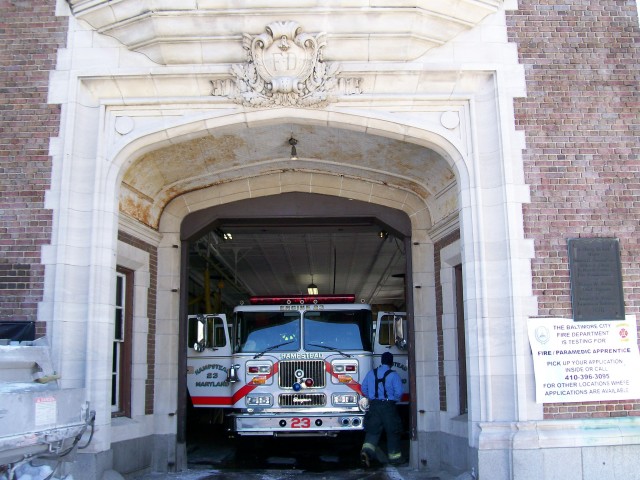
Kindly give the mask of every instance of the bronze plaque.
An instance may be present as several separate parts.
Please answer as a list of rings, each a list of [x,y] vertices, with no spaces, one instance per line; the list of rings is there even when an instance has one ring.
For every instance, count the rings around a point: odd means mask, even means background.
[[[621,320],[625,319],[621,269],[618,238],[577,238],[568,240],[568,245],[571,291],[571,295],[574,320],[578,321],[601,320]]]

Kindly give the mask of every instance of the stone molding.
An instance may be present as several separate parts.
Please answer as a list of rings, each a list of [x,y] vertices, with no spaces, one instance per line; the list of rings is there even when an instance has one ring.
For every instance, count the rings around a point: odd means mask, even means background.
[[[616,418],[551,420],[516,422],[494,422],[478,423],[481,430],[479,441],[479,450],[486,450],[519,449],[517,450],[556,448],[590,447],[616,445],[640,444],[640,417],[614,417]]]
[[[123,0],[67,0],[72,13],[77,19],[85,21],[98,32],[114,38],[130,50],[143,54],[159,65],[239,63],[243,60],[242,32],[260,32],[267,25],[279,19],[295,19],[311,31],[324,31],[332,43],[327,48],[327,58],[336,61],[393,61],[404,62],[417,59],[433,48],[444,45],[458,35],[473,28],[487,16],[497,12],[504,0],[462,0],[456,1],[410,0],[382,1],[373,6],[368,0],[355,0],[348,2],[337,0],[310,0],[297,2],[287,6],[268,6],[247,0],[226,1],[220,0],[193,1]]]

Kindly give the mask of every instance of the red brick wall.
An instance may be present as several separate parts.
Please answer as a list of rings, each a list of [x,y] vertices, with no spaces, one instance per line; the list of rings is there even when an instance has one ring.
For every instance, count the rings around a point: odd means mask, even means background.
[[[51,160],[48,153],[50,137],[57,136],[60,117],[60,106],[46,104],[49,72],[54,69],[57,50],[65,45],[67,19],[54,16],[55,0],[0,0],[0,233],[0,320],[16,320],[37,321],[37,303],[42,300],[44,268],[41,264],[41,245],[51,243],[52,213],[44,208],[44,193],[50,188]],[[39,324],[38,335],[44,334]]]
[[[539,316],[572,317],[567,249],[567,239],[574,237],[614,237],[620,240],[624,296],[627,314],[640,314],[640,111],[639,28],[634,2],[609,0],[574,0],[561,2],[549,0],[519,0],[519,10],[506,13],[510,39],[517,44],[520,60],[526,71],[527,97],[515,101],[516,127],[525,131],[527,147],[524,153],[525,178],[531,189],[531,203],[524,206],[525,236],[535,240],[535,258],[532,263],[534,294],[538,297]],[[640,400],[625,402],[596,402],[584,404],[546,405],[545,418],[563,418],[640,415]]]

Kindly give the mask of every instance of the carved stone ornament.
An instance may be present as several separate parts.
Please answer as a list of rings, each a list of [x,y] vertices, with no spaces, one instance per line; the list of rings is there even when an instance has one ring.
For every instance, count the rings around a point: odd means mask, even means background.
[[[235,80],[237,91],[230,95],[231,99],[246,106],[256,107],[271,106],[293,106],[316,107],[324,105],[329,101],[331,92],[338,84],[339,65],[335,63],[324,63],[322,56],[326,42],[325,33],[312,34],[300,33],[301,28],[296,21],[278,21],[265,26],[266,33],[255,36],[243,34],[243,47],[247,53],[247,63],[233,65],[231,72]]]

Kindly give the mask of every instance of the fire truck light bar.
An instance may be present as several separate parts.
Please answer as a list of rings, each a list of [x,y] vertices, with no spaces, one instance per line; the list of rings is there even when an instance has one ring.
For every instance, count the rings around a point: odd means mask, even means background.
[[[294,304],[327,304],[350,303],[355,303],[355,294],[349,294],[343,295],[341,294],[335,294],[331,295],[303,295],[281,296],[251,296],[249,299],[249,303],[253,305],[271,305]]]

